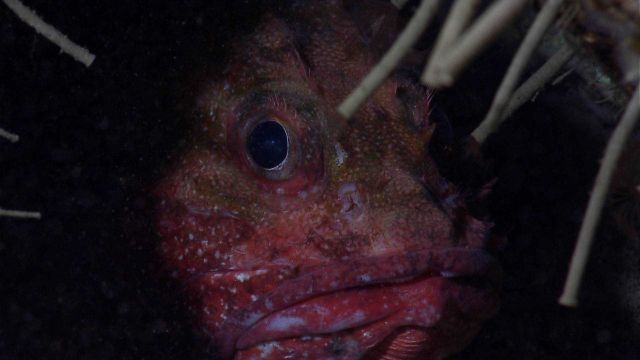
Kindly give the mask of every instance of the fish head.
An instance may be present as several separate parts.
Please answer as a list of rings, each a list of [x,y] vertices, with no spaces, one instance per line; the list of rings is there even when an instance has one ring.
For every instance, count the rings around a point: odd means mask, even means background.
[[[392,358],[403,359],[438,357],[459,350],[477,331],[482,321],[494,314],[498,302],[492,282],[498,266],[484,249],[490,224],[471,217],[457,188],[442,177],[429,153],[429,142],[435,126],[429,122],[431,92],[399,72],[392,75],[349,120],[342,117],[336,109],[380,58],[378,39],[386,36],[396,22],[394,8],[361,9],[359,16],[343,1],[318,1],[295,5],[281,15],[266,15],[255,31],[235,41],[223,71],[202,81],[194,93],[193,124],[186,149],[182,150],[157,186],[156,226],[164,263],[187,288],[199,319],[222,358],[257,359],[307,358],[316,359]],[[363,26],[363,13],[372,15],[371,25]]]

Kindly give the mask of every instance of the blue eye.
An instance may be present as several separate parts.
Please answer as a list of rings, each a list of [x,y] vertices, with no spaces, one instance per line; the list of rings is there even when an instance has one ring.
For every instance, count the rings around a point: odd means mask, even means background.
[[[263,169],[272,169],[278,167],[286,160],[289,150],[289,140],[285,128],[279,123],[275,121],[265,121],[258,124],[249,134],[246,141],[247,151],[255,163]]]

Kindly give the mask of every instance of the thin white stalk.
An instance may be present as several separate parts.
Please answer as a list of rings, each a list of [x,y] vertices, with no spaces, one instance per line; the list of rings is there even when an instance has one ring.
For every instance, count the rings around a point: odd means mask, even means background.
[[[476,9],[480,0],[457,0],[453,5],[431,53],[429,61],[422,75],[421,79],[423,83],[430,83],[437,75],[435,72],[435,64],[442,61],[445,54],[455,42],[468,24]]]
[[[407,0],[391,0],[391,3],[395,6],[400,9],[400,8],[404,7],[404,5],[409,1]]]
[[[567,63],[573,55],[573,51],[569,45],[565,45],[560,49],[550,58],[514,92],[501,115],[500,119],[496,122],[495,126],[497,127],[514,112],[527,102],[560,71],[563,65]]]
[[[576,70],[574,68],[570,68],[562,74],[560,75],[552,81],[551,85],[554,86],[561,82],[568,76]]]
[[[59,46],[61,50],[71,56],[78,61],[89,67],[95,59],[95,55],[91,54],[87,49],[76,44],[70,40],[63,34],[52,26],[48,24],[33,11],[24,5],[18,0],[2,0],[21,20],[33,28],[50,41]]]
[[[39,212],[24,211],[14,210],[9,210],[0,208],[0,217],[24,218],[27,219],[41,219],[41,213]]]
[[[595,231],[597,227],[607,195],[616,165],[623,149],[640,116],[640,85],[639,83],[620,121],[607,144],[601,166],[598,172],[593,189],[582,224],[574,252],[571,261],[567,278],[559,303],[566,306],[577,306],[577,296],[593,241]]]
[[[451,86],[460,72],[489,44],[495,39],[501,30],[503,30],[524,8],[529,0],[499,0],[492,4],[490,8],[485,11],[461,37],[457,43],[451,47],[450,51],[446,52],[446,56],[440,61],[434,64],[434,76],[425,84],[431,87],[436,88]]]
[[[544,35],[544,34],[555,18],[564,0],[548,0],[540,11],[526,35],[521,45],[517,51],[497,92],[489,111],[482,123],[473,131],[471,135],[478,143],[482,144],[489,135],[496,130],[503,111],[525,67]]]
[[[19,137],[18,135],[5,130],[1,128],[0,129],[0,137],[7,139],[9,141],[14,143],[19,141]]]
[[[436,11],[439,4],[439,0],[423,0],[410,21],[398,38],[376,66],[372,69],[360,84],[339,106],[338,111],[344,118],[350,118],[367,98],[380,86],[401,60],[412,47],[427,27]]]

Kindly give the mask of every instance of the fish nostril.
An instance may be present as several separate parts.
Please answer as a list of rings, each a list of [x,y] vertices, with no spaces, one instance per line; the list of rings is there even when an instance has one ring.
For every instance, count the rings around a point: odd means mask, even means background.
[[[360,219],[364,213],[364,200],[362,194],[358,189],[357,184],[349,182],[342,185],[338,191],[338,198],[341,205],[341,209],[340,212],[346,216],[350,220],[355,221]]]

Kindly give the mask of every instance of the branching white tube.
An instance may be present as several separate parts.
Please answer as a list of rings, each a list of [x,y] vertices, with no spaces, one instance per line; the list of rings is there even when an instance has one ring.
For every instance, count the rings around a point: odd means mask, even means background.
[[[439,0],[423,0],[410,21],[398,38],[376,66],[371,70],[357,88],[342,102],[338,108],[338,112],[345,118],[350,118],[367,98],[379,87],[416,42],[427,27],[436,11],[439,4]]]
[[[21,20],[33,28],[50,41],[59,46],[61,50],[71,56],[78,61],[89,67],[95,59],[95,55],[89,52],[87,49],[76,44],[70,40],[63,34],[52,26],[48,24],[33,11],[24,5],[18,0],[2,0]]]
[[[567,278],[559,303],[566,306],[577,306],[577,296],[595,233],[617,163],[622,151],[640,116],[640,85],[639,83],[620,121],[607,144],[601,166],[598,172],[593,189],[581,227],[571,261]]]

